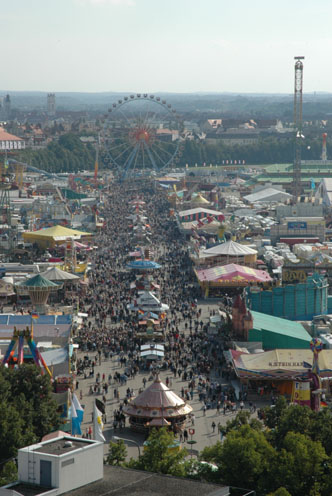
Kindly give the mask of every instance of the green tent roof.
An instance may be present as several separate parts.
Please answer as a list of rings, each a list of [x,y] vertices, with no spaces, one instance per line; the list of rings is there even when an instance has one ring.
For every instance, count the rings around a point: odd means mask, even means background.
[[[39,274],[36,275],[18,284],[18,286],[22,287],[31,288],[52,288],[57,287],[58,289],[58,285]]]

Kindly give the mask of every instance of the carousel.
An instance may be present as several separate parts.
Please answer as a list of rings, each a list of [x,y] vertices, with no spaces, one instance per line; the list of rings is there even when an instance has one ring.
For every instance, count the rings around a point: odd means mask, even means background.
[[[151,385],[135,398],[131,399],[128,404],[123,407],[123,411],[129,418],[130,425],[133,430],[141,432],[145,432],[154,427],[168,427],[176,433],[185,427],[187,417],[192,411],[192,407],[171,390],[164,384],[160,380],[157,375]]]
[[[15,285],[18,293],[23,295],[27,293],[30,297],[33,306],[36,311],[41,314],[47,314],[47,301],[50,293],[57,291],[62,288],[62,284],[57,284],[47,279],[40,274],[38,274]]]

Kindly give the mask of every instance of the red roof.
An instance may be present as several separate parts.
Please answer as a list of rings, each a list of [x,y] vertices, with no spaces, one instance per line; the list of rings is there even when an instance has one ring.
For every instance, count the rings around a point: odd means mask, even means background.
[[[22,139],[16,136],[6,132],[4,129],[5,128],[0,127],[0,141],[23,141]]]

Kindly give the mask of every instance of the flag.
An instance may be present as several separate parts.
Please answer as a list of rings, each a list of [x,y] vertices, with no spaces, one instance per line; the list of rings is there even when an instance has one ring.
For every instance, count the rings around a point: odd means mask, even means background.
[[[143,315],[145,313],[142,309],[138,309],[138,313]]]
[[[304,368],[308,368],[310,369],[312,368],[312,364],[309,363],[305,361],[303,361],[303,366]]]
[[[84,413],[84,409],[81,405],[75,393],[73,393],[72,400],[72,402],[75,408],[77,415],[78,418],[80,422],[80,424],[83,420]]]
[[[321,400],[320,404],[321,408],[325,408],[328,407],[328,404],[324,401]]]
[[[99,399],[95,399],[95,402],[97,407],[102,414],[105,414],[105,404],[101,401]]]
[[[80,421],[79,423],[78,417],[75,406],[73,401],[73,397],[72,397],[70,410],[72,429],[72,435],[80,435],[82,434],[80,426]]]
[[[105,442],[105,438],[103,434],[103,428],[102,413],[97,407],[96,402],[100,400],[96,400],[94,404],[94,438],[96,441]]]
[[[31,314],[31,318],[34,319],[38,319],[39,317],[39,315],[37,313],[33,312]]]

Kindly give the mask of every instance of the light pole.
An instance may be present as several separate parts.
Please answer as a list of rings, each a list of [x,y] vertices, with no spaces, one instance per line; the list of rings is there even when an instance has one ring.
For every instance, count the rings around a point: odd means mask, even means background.
[[[140,446],[139,445],[136,441],[120,437],[116,436],[113,436],[112,439],[116,441],[122,440],[126,442],[135,444],[137,446],[138,450],[139,456],[141,456]]]

